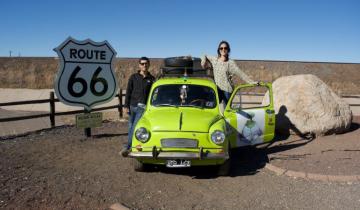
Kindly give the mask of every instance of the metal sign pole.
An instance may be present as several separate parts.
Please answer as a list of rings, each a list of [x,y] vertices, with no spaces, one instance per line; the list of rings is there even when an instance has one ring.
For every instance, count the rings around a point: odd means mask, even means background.
[[[84,130],[86,137],[91,137],[91,128],[84,128]],[[91,112],[91,109],[89,109],[89,110],[85,108],[84,111],[85,115],[86,114]]]

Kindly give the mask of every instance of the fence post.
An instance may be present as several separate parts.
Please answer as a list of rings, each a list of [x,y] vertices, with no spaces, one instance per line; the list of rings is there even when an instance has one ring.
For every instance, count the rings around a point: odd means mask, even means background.
[[[122,89],[120,88],[118,96],[119,101],[119,105],[118,109],[120,118],[123,118],[123,101],[122,97],[123,99]]]
[[[50,93],[50,118],[51,128],[54,128],[55,126],[55,104],[54,93],[52,90]]]

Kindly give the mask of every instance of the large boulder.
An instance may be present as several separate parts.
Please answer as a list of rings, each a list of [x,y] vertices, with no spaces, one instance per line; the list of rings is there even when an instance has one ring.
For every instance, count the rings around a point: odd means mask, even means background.
[[[312,133],[318,135],[323,135],[346,132],[350,127],[352,119],[352,113],[349,105],[332,91],[324,82],[314,75],[307,74],[305,75],[297,75],[282,77],[273,82],[274,107],[276,114],[276,127],[278,132],[283,133],[287,133],[291,130],[298,134],[303,134]]]

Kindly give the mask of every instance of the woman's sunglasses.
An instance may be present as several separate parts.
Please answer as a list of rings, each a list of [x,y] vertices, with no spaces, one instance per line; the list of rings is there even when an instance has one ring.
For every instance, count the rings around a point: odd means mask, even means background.
[[[228,47],[219,47],[219,50],[228,50]]]

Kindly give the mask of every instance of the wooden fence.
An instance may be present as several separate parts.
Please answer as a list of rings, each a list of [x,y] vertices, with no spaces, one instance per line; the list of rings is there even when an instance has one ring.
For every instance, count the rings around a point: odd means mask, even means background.
[[[38,118],[47,117],[49,117],[51,126],[52,128],[55,127],[55,116],[70,115],[82,113],[86,113],[85,112],[84,110],[80,110],[61,112],[56,112],[56,102],[59,102],[59,99],[56,99],[53,90],[52,92],[51,90],[49,99],[36,100],[20,101],[12,102],[0,103],[0,107],[9,106],[21,105],[34,104],[49,103],[49,108],[50,112],[48,113],[32,115],[4,118],[0,118],[0,122],[5,122],[22,120]],[[117,108],[121,119],[123,116],[123,110],[122,112],[123,104],[123,98],[124,94],[122,89],[120,89],[118,94],[115,96],[118,98],[119,104],[117,105],[103,107],[97,108],[92,109],[91,112],[96,111],[100,111],[104,110],[115,109]]]

